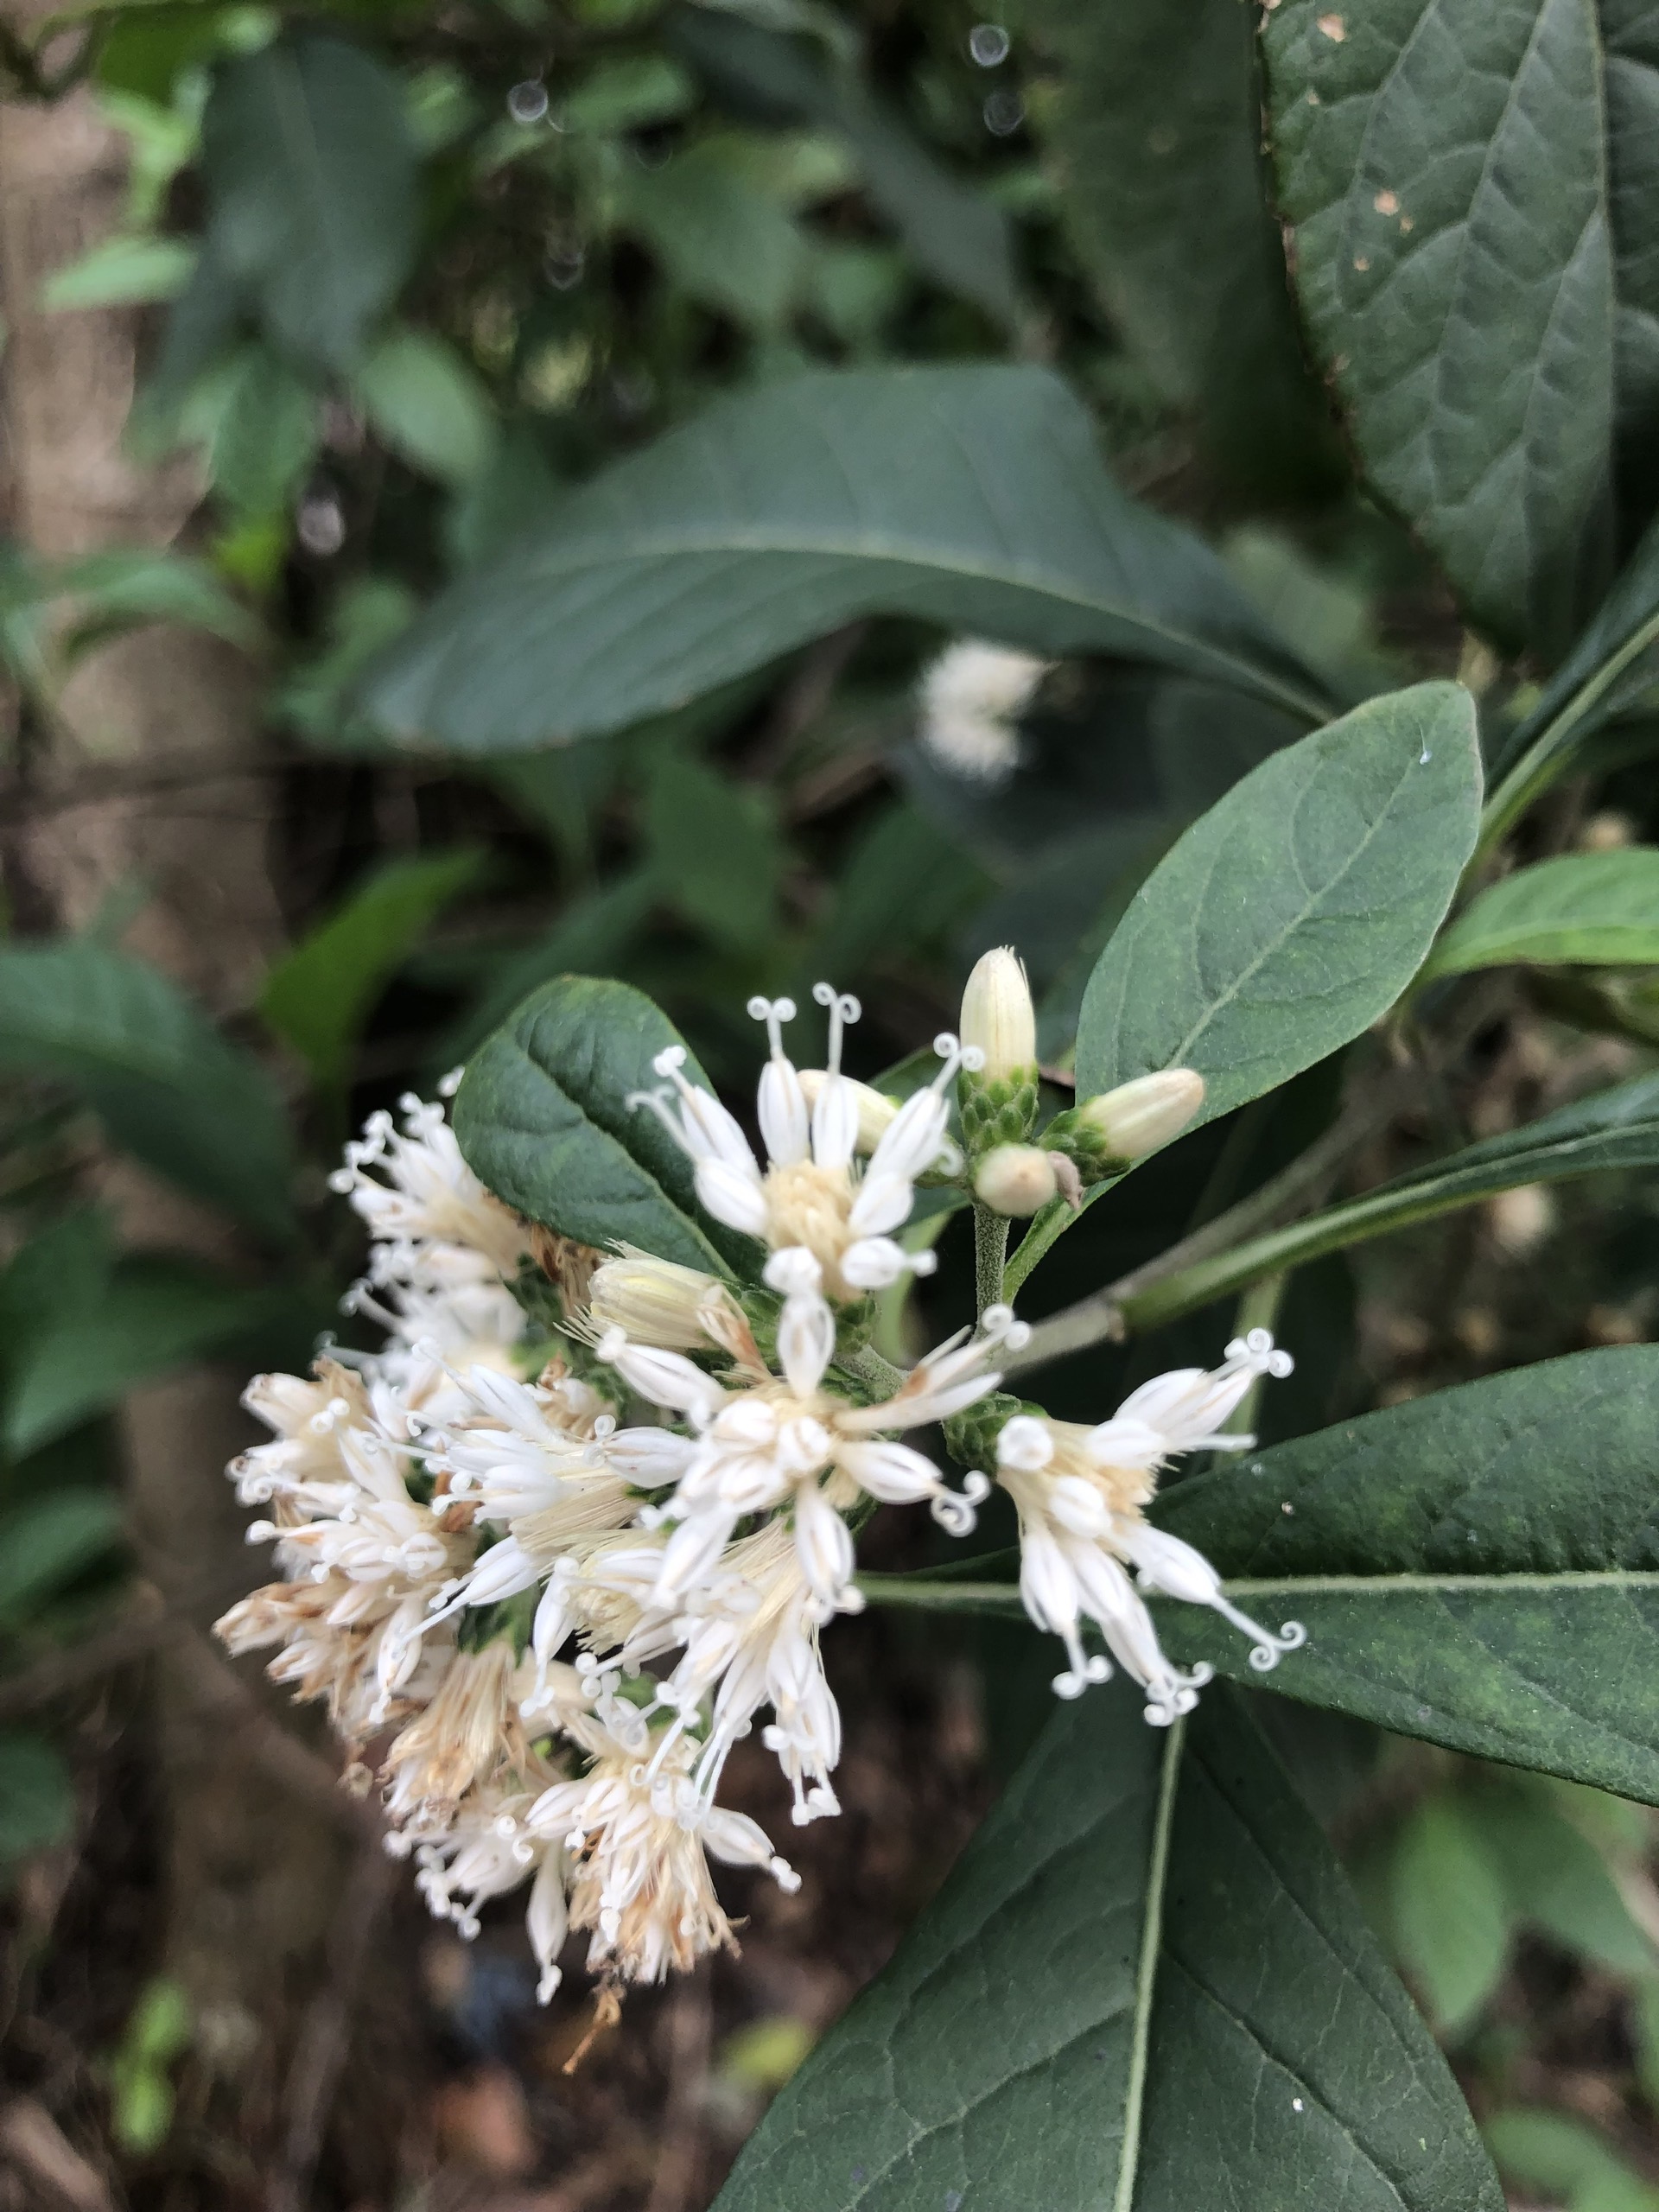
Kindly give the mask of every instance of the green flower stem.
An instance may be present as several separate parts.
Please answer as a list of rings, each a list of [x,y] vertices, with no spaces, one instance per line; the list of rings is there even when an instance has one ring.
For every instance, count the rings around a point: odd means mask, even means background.
[[[1659,611],[1656,611],[1595,672],[1569,700],[1491,793],[1484,810],[1481,830],[1471,868],[1474,870],[1535,800],[1569,767],[1574,751],[1573,735],[1590,712],[1637,658],[1659,640]]]
[[[1060,1236],[1087,1208],[1123,1179],[1121,1175],[1103,1179],[1085,1192],[1080,1207],[1075,1209],[1061,1198],[1052,1202],[1035,1216],[1022,1239],[1005,1266],[1002,1276],[1002,1299],[1011,1303],[1037,1265]]]
[[[982,1318],[988,1308],[1004,1302],[1004,1272],[1009,1230],[1009,1218],[976,1201],[974,1207],[976,1272],[976,1313]]]

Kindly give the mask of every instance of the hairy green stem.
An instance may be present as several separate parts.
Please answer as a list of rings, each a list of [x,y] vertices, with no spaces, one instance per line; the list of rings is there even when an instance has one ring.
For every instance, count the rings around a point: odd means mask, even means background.
[[[1005,1302],[1004,1275],[1010,1220],[976,1200],[974,1209],[976,1277],[976,1313],[982,1318],[988,1308]]]

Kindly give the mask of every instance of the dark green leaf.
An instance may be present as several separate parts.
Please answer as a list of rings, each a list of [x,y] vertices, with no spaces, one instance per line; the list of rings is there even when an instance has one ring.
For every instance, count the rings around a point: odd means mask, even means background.
[[[1653,1945],[1635,1922],[1602,1855],[1590,1840],[1545,1793],[1551,1785],[1534,1784],[1528,1788],[1488,1785],[1469,1793],[1469,1815],[1477,1822],[1484,1847],[1499,1870],[1515,1914],[1554,1941],[1620,1976],[1647,1976],[1659,1966]]]
[[[95,1560],[105,1557],[120,1538],[121,1516],[118,1499],[105,1491],[64,1489],[33,1500],[0,1518],[0,1624],[12,1626]]]
[[[907,613],[1047,653],[1116,652],[1186,668],[1318,719],[1321,697],[1200,543],[1124,497],[1101,467],[1089,421],[1061,384],[1031,366],[973,366],[819,372],[745,392],[609,469],[480,576],[452,589],[369,682],[369,709],[400,738],[478,753],[600,734],[690,698],[867,612]]]
[[[1005,326],[1016,326],[1020,314],[1020,288],[1007,219],[987,198],[948,172],[867,89],[846,52],[817,49],[782,24],[774,29],[726,10],[684,7],[675,10],[666,27],[670,41],[724,99],[772,123],[811,122],[842,133],[859,161],[869,197],[893,225],[917,267]]]
[[[1185,833],[1137,893],[1096,966],[1084,999],[1076,1052],[1079,1096],[1091,1096],[1154,1069],[1196,1067],[1208,1084],[1202,1120],[1231,1110],[1323,1058],[1389,1008],[1417,971],[1451,900],[1476,836],[1480,782],[1472,702],[1457,685],[1426,684],[1376,699],[1262,762]]]
[[[265,635],[257,617],[230,594],[207,564],[168,551],[117,550],[86,556],[64,566],[52,579],[54,590],[71,595],[75,602],[73,623],[63,639],[63,650],[72,658],[107,637],[148,623],[169,622],[201,629],[250,651],[257,648]]]
[[[370,327],[391,303],[411,265],[417,214],[415,158],[400,84],[382,64],[331,35],[303,30],[229,63],[216,85],[203,120],[203,172],[208,202],[208,245],[213,256],[256,303],[268,334],[283,348],[322,369],[348,371],[361,353]]]
[[[704,764],[670,753],[655,764],[647,789],[643,823],[646,854],[661,893],[683,915],[718,943],[740,951],[761,947],[776,933],[779,884],[787,856],[769,792],[739,785]]]
[[[1481,893],[1440,939],[1425,972],[1430,976],[1451,975],[1513,963],[1609,965],[1659,965],[1659,850],[1630,849],[1615,851],[1566,855],[1524,868]]]
[[[1259,168],[1260,95],[1255,79],[1251,16],[1233,0],[1201,0],[1177,10],[1159,0],[1123,0],[1108,11],[1041,0],[1031,24],[1056,65],[1053,87],[1034,110],[1033,121],[1058,172],[1060,214],[1119,334],[1172,400],[1198,410],[1211,442],[1234,474],[1284,493],[1287,480],[1317,484],[1332,474],[1328,434],[1301,359],[1277,228],[1267,213]]]
[[[389,862],[381,867],[269,973],[259,1007],[267,1022],[306,1062],[320,1086],[336,1086],[345,1080],[360,1028],[386,982],[450,902],[476,880],[484,856],[474,849]]]
[[[275,708],[282,721],[319,750],[338,752],[384,751],[384,741],[366,728],[350,697],[353,684],[371,658],[405,630],[418,612],[418,603],[406,585],[391,578],[368,575],[345,587],[329,608],[327,644],[322,652],[301,663],[276,695]]]
[[[8,1732],[0,1734],[0,1866],[65,1839],[74,1824],[74,1798],[71,1778],[61,1758],[51,1745],[36,1737]]]
[[[1561,1774],[1646,1802],[1659,1802],[1659,1716],[1638,1688],[1659,1652],[1659,1516],[1652,1479],[1653,1438],[1659,1413],[1659,1347],[1592,1351],[1497,1376],[1365,1416],[1178,1484],[1158,1502],[1158,1522],[1206,1552],[1240,1605],[1266,1618],[1300,1618],[1309,1642],[1280,1662],[1275,1688],[1485,1758]],[[1200,1656],[1249,1678],[1248,1648],[1231,1631],[1212,1634],[1190,1607],[1161,1606],[1160,1630],[1185,1660]]]
[[[227,1043],[165,976],[126,954],[85,940],[0,948],[0,1065],[60,1077],[97,1109],[113,1142],[189,1192],[226,1209],[269,1236],[285,1240],[294,1229],[289,1192],[291,1143],[280,1098],[258,1063]]]
[[[294,1333],[296,1293],[280,1285],[262,1289],[245,1287],[192,1263],[146,1254],[121,1260],[96,1303],[61,1313],[31,1342],[10,1374],[1,1433],[8,1450],[21,1457],[118,1404],[129,1390],[191,1362],[223,1355],[275,1328],[287,1339]]]
[[[1187,1729],[1160,1735],[1143,1726],[1136,1698],[1116,1683],[1059,1712],[893,1962],[802,2065],[758,2128],[719,2201],[721,2212],[935,2212],[990,2189],[988,2202],[1064,2212],[1193,2212],[1195,2207],[1336,2204],[1360,2212],[1496,2212],[1503,2201],[1450,2076],[1369,1935],[1331,1852],[1256,1734],[1242,1701],[1214,1695]]]
[[[1593,8],[1522,0],[1424,8],[1421,0],[1382,0],[1342,13],[1320,0],[1286,0],[1263,28],[1272,151],[1300,300],[1320,361],[1346,410],[1362,461],[1374,486],[1436,551],[1476,620],[1504,642],[1558,653],[1606,573],[1617,312],[1622,288],[1654,236],[1650,200],[1627,208],[1639,232],[1617,239],[1610,227],[1609,176],[1625,150],[1611,135],[1621,114],[1605,99],[1599,32]]]
[[[657,169],[627,170],[621,220],[647,242],[673,281],[687,293],[760,332],[776,332],[785,320],[804,272],[805,238],[787,208],[755,173],[745,140],[733,133],[702,140]]]
[[[721,1255],[696,1221],[690,1161],[651,1111],[628,1101],[662,1084],[652,1062],[665,1047],[683,1043],[670,1021],[644,995],[620,983],[568,976],[537,991],[474,1057],[456,1097],[453,1121],[462,1153],[486,1185],[527,1217],[601,1250],[622,1241],[693,1268],[722,1269]],[[689,1080],[707,1082],[689,1053],[684,1065]]]

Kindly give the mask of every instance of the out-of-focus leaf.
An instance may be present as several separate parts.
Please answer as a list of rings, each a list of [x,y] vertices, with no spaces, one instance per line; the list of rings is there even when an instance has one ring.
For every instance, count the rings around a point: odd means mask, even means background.
[[[1200,1120],[1229,1111],[1327,1056],[1389,1007],[1416,972],[1450,904],[1477,834],[1480,779],[1472,702],[1457,685],[1427,683],[1377,699],[1262,762],[1187,831],[1139,891],[1096,967],[1083,1002],[1076,1052],[1079,1096],[1091,1096],[1157,1068],[1193,1066],[1208,1085]]]
[[[213,488],[227,509],[238,519],[263,521],[286,510],[312,462],[321,435],[318,391],[268,346],[254,342],[238,348],[193,388],[171,429],[179,442],[202,446]]]
[[[656,879],[649,868],[632,868],[616,874],[574,901],[544,937],[502,959],[466,1014],[443,1033],[435,1047],[434,1070],[439,1073],[469,1059],[475,1048],[537,987],[562,974],[603,975],[613,971],[645,925],[659,898]]]
[[[487,465],[494,447],[495,424],[486,391],[454,349],[429,332],[403,327],[388,334],[372,350],[354,378],[354,387],[373,429],[388,447],[419,469],[445,482],[461,485],[474,480]]]
[[[629,1101],[662,1083],[652,1063],[665,1048],[683,1044],[668,1019],[642,994],[620,983],[567,976],[536,991],[472,1058],[455,1100],[453,1122],[463,1154],[487,1186],[527,1217],[601,1249],[621,1241],[695,1268],[724,1269],[715,1243],[697,1224],[690,1161],[653,1113]],[[707,1084],[689,1052],[683,1065],[688,1080]]]
[[[950,927],[971,905],[988,880],[976,865],[911,805],[899,802],[879,817],[856,843],[842,871],[832,903],[799,969],[804,981],[852,978],[878,955],[900,959],[919,944]]]
[[[66,658],[71,659],[114,633],[150,623],[175,623],[208,632],[245,649],[256,650],[264,639],[264,627],[249,609],[229,594],[210,569],[199,561],[166,551],[136,549],[104,550],[67,563],[54,575],[54,587],[75,601],[75,620],[61,642]]]
[[[253,302],[271,339],[299,358],[325,370],[350,371],[360,357],[371,326],[391,303],[409,270],[416,245],[417,210],[414,150],[399,82],[381,63],[332,35],[307,29],[230,63],[219,75],[203,120],[203,177],[208,201],[208,242],[214,258]]]
[[[697,88],[683,69],[666,54],[652,53],[601,59],[571,87],[560,92],[557,112],[561,127],[569,135],[611,136],[670,122],[688,111],[696,102]]]
[[[1392,1924],[1398,1949],[1441,2035],[1454,2038],[1471,2024],[1503,1977],[1513,1927],[1512,1909],[1501,1866],[1491,1849],[1483,1828],[1456,1796],[1440,1795],[1428,1798],[1413,1812],[1395,1844],[1391,1867]]]
[[[1128,1325],[1142,1331],[1274,1274],[1522,1185],[1659,1164],[1659,1076],[1648,1075],[1585,1097],[1535,1122],[1472,1145],[1371,1191],[1243,1243],[1183,1275],[1179,1285],[1152,1285],[1144,1294],[1126,1299],[1123,1312]]]
[[[1566,855],[1524,868],[1482,892],[1451,927],[1437,946],[1425,972],[1428,976],[1451,975],[1513,963],[1612,966],[1659,964],[1659,850],[1628,849],[1606,852]]]
[[[1287,483],[1317,486],[1332,477],[1334,460],[1321,409],[1301,359],[1278,232],[1266,208],[1259,161],[1260,99],[1253,60],[1252,18],[1232,0],[1203,0],[1175,9],[1162,0],[1121,0],[1108,11],[1040,0],[1030,25],[1055,65],[1055,80],[1032,118],[1059,173],[1058,212],[1121,335],[1176,403],[1198,410],[1209,442],[1235,475],[1268,485],[1282,499]]]
[[[1497,2212],[1502,2196],[1446,2065],[1376,1949],[1333,1856],[1236,1698],[1211,1694],[1185,1728],[1147,1731],[1133,1688],[1118,1681],[1060,1710],[892,1963],[808,2056],[754,2133],[719,2200],[720,2212],[923,2212],[962,2205],[992,2176],[995,2202],[1057,2212],[1194,2212],[1194,2207],[1346,2204],[1381,2212]]]
[[[366,705],[397,736],[474,753],[533,746],[612,730],[705,691],[866,612],[906,612],[1046,653],[1112,652],[1185,668],[1319,720],[1323,701],[1202,543],[1119,493],[1099,462],[1090,422],[1062,385],[1033,367],[1001,365],[818,372],[741,394],[602,474],[489,567],[440,598],[416,633],[369,676]]]
[[[657,761],[647,789],[643,823],[646,854],[661,893],[690,921],[717,942],[740,951],[765,944],[776,931],[778,888],[786,856],[770,796],[760,788],[739,785],[702,764],[671,752]]]
[[[276,695],[276,709],[281,721],[319,750],[334,752],[382,751],[385,743],[365,724],[351,696],[353,683],[372,658],[410,626],[418,612],[418,602],[407,586],[393,578],[368,575],[346,585],[330,608],[328,639],[323,650],[299,665]]]
[[[273,1330],[289,1340],[295,1333],[296,1292],[281,1285],[248,1288],[189,1262],[154,1255],[134,1255],[119,1261],[98,1304],[59,1315],[54,1325],[31,1342],[11,1376],[0,1435],[15,1455],[32,1452],[118,1403],[130,1390],[183,1365],[257,1343]]]
[[[0,1867],[67,1838],[74,1824],[74,1796],[70,1775],[59,1752],[41,1738],[17,1732],[0,1732]]]
[[[1475,620],[1499,639],[1550,656],[1562,650],[1606,571],[1618,310],[1651,305],[1656,229],[1650,196],[1609,203],[1609,182],[1627,151],[1619,106],[1605,98],[1597,11],[1538,0],[1462,0],[1426,14],[1419,0],[1380,0],[1344,14],[1319,0],[1290,0],[1265,18],[1263,46],[1278,204],[1292,231],[1295,282],[1322,366],[1346,410],[1370,480],[1437,553]]]
[[[1504,2109],[1488,2115],[1481,2130],[1501,2171],[1518,2186],[1565,2200],[1572,2212],[1659,2212],[1659,2194],[1618,2159],[1604,2140],[1583,2120],[1540,2107]]]
[[[64,1489],[31,1500],[0,1517],[0,1626],[12,1627],[92,1563],[108,1555],[120,1538],[121,1516],[118,1500],[105,1491]]]
[[[1529,1789],[1491,1785],[1471,1792],[1468,1805],[1487,1852],[1499,1869],[1516,1916],[1576,1953],[1621,1976],[1648,1977],[1659,1967],[1654,1946],[1636,1923],[1603,1857],[1592,1843],[1535,1784]]]
[[[305,1060],[316,1083],[326,1090],[344,1083],[360,1029],[385,983],[449,903],[477,879],[485,855],[469,849],[435,856],[391,861],[380,868],[270,971],[261,995],[260,1009],[269,1025]]]
[[[286,1241],[294,1232],[289,1185],[291,1166],[290,1135],[279,1095],[258,1063],[226,1041],[169,980],[148,964],[105,946],[73,940],[0,947],[0,1065],[63,1079],[97,1110],[112,1141],[194,1194],[227,1210],[268,1236]]]
[[[988,199],[950,174],[866,89],[846,52],[840,55],[792,35],[795,26],[768,26],[721,8],[682,7],[672,11],[665,29],[670,42],[737,111],[772,122],[810,121],[843,133],[860,164],[870,198],[896,228],[918,267],[1006,327],[1016,324],[1021,312],[1020,293],[1007,219]]]
[[[701,140],[659,168],[627,171],[621,219],[646,240],[675,283],[691,296],[760,332],[775,331],[784,323],[802,277],[805,257],[804,238],[781,200],[766,189],[744,141],[734,134]]]
[[[197,249],[185,239],[150,235],[118,235],[105,239],[53,274],[42,287],[40,304],[48,311],[56,312],[153,302],[176,297],[188,282],[196,264]]]

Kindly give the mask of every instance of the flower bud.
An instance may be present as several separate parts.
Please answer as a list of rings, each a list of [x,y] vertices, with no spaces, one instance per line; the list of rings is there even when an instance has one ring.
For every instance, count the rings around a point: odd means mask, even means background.
[[[620,1327],[632,1343],[665,1351],[707,1351],[712,1341],[703,1319],[727,1294],[715,1277],[641,1252],[630,1250],[603,1261],[594,1272],[589,1290],[589,1315],[597,1331]]]
[[[1070,1158],[1086,1184],[1120,1172],[1164,1146],[1188,1125],[1201,1107],[1206,1092],[1203,1077],[1193,1070],[1175,1067],[1136,1078],[1090,1099],[1055,1118],[1044,1133],[1044,1144]]]
[[[961,1042],[965,1048],[976,1048],[984,1057],[978,1072],[983,1083],[992,1085],[1027,1075],[1036,1065],[1035,1013],[1024,966],[1012,948],[1001,947],[983,954],[969,975],[963,996],[960,1022]]]
[[[980,1202],[999,1214],[1020,1218],[1031,1217],[1058,1196],[1058,1182],[1054,1158],[1041,1147],[1022,1144],[1004,1144],[995,1147],[980,1161],[974,1175],[974,1191]]]
[[[856,1150],[861,1154],[872,1154],[899,1111],[899,1102],[846,1076],[840,1078],[855,1096],[857,1110]],[[801,1069],[798,1077],[809,1109],[815,1107],[826,1077],[825,1070]]]

